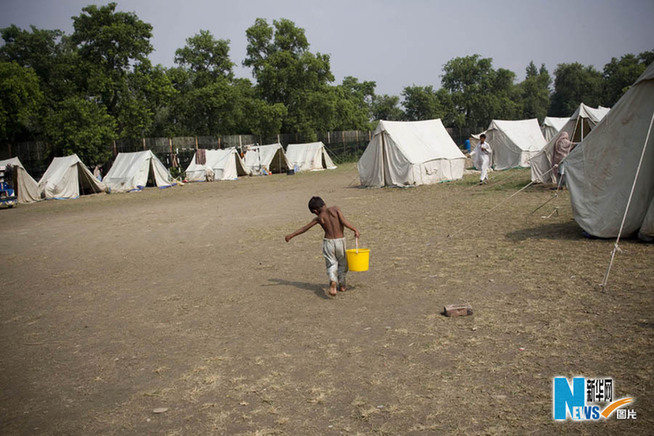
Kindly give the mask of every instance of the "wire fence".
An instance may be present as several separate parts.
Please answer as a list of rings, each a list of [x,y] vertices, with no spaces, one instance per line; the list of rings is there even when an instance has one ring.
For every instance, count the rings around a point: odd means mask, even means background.
[[[249,145],[257,144],[261,145],[279,143],[285,147],[290,144],[313,142],[299,134],[281,134],[271,137],[263,137],[255,135],[193,136],[183,137],[162,137],[131,139],[119,139],[106,146],[112,153],[112,159],[103,165],[104,173],[108,171],[117,153],[150,150],[170,169],[176,161],[180,168],[185,168],[190,164],[196,149],[217,149],[234,147],[239,148]],[[335,131],[318,133],[316,140],[323,142],[335,163],[340,163],[358,160],[372,138],[373,131],[352,130],[354,131]],[[18,157],[29,173],[38,181],[56,154],[54,149],[47,141],[31,141],[11,144],[0,144],[0,160]],[[463,142],[472,134],[484,129],[460,129],[448,128],[447,131],[458,146],[463,149]]]

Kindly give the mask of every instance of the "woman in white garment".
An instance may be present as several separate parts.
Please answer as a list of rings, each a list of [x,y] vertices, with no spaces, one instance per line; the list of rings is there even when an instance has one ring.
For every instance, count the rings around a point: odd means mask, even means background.
[[[486,141],[486,135],[481,133],[480,138],[480,142],[478,146],[477,157],[478,163],[477,167],[481,170],[480,180],[479,184],[488,184],[488,172],[490,165],[491,150],[490,146]]]

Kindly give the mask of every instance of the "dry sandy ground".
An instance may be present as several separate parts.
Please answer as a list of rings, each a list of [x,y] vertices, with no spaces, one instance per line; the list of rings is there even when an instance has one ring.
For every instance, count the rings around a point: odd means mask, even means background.
[[[333,171],[243,179],[233,182],[202,183],[132,194],[95,195],[72,201],[53,201],[1,211],[0,434],[160,434],[165,435],[238,434],[328,435],[333,434],[651,434],[654,422],[653,329],[654,246],[625,240],[614,264],[608,292],[598,292],[614,242],[584,239],[572,218],[567,192],[533,214],[529,213],[552,196],[548,189],[530,188],[487,215],[486,211],[528,182],[528,170],[494,173],[491,186],[475,186],[475,175],[458,182],[408,189],[360,189],[352,163]],[[286,244],[282,237],[312,219],[306,205],[311,195],[320,195],[330,204],[338,204],[362,233],[362,245],[371,249],[371,270],[349,274],[350,291],[327,299],[327,282],[320,250],[322,235],[317,227]],[[614,377],[616,397],[633,396],[637,420],[594,423],[555,423],[552,419],[552,376]],[[443,305],[468,301],[476,311],[472,317],[442,317]]]

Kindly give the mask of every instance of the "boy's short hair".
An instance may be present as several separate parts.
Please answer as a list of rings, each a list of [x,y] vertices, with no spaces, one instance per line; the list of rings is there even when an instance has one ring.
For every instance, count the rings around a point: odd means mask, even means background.
[[[309,211],[318,210],[323,206],[325,205],[325,203],[321,197],[315,196],[310,199],[310,200],[308,204]]]
[[[485,140],[486,136],[485,134],[481,134],[480,137],[480,138],[484,138]]]

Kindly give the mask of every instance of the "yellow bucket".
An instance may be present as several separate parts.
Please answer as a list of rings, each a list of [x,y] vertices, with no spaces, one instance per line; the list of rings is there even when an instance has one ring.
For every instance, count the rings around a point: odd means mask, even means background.
[[[346,255],[348,263],[348,267],[349,271],[367,271],[369,268],[369,259],[370,249],[346,249]]]

